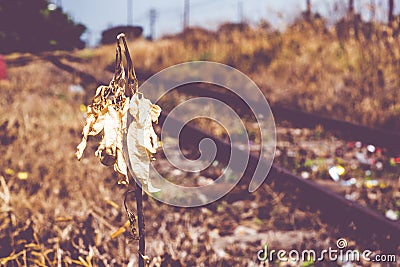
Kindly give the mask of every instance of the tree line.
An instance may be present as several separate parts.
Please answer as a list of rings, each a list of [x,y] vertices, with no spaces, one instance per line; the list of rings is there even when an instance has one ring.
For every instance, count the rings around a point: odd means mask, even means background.
[[[74,23],[60,8],[53,6],[49,6],[48,0],[0,0],[0,53],[21,52],[31,52],[35,53],[43,51],[56,50],[71,50],[75,48],[84,48],[84,42],[79,38],[86,29],[85,25]]]

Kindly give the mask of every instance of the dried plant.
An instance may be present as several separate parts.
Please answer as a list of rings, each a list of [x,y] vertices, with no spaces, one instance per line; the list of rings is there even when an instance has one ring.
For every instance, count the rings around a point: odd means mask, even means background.
[[[161,111],[160,107],[151,103],[138,89],[138,83],[124,35],[124,33],[117,36],[116,65],[114,76],[108,86],[99,86],[92,102],[87,108],[86,124],[83,130],[83,139],[77,148],[76,157],[81,160],[89,136],[102,134],[102,139],[95,154],[105,166],[114,165],[114,170],[124,178],[119,180],[119,184],[129,185],[128,161],[133,162],[131,170],[133,174],[149,192],[157,192],[161,190],[153,187],[149,179],[149,171],[150,161],[158,146],[158,139],[151,122],[157,122]],[[144,230],[144,221],[142,207],[142,190],[136,185],[136,197],[138,216],[139,235],[137,238],[136,223],[136,215],[129,211],[126,204],[126,197],[129,192],[125,196],[124,204],[133,236],[139,240],[139,266],[144,266],[145,262],[149,263],[149,258],[145,255]],[[121,44],[120,39],[124,42],[126,60],[128,65],[127,76],[123,65]],[[123,139],[127,134],[128,126],[130,130],[130,147],[125,149]],[[133,118],[129,126],[127,125],[128,111]],[[114,238],[125,231],[117,231],[111,236]],[[124,155],[124,151],[128,151],[129,159]]]
[[[158,138],[153,129],[152,122],[157,122],[161,111],[159,106],[153,104],[138,91],[138,82],[135,74],[131,65],[131,60],[127,60],[128,64],[128,78],[126,75],[122,59],[122,53],[119,40],[125,36],[119,34],[116,51],[116,63],[115,74],[108,86],[103,85],[98,87],[92,102],[87,108],[86,119],[86,124],[83,129],[83,137],[81,143],[77,146],[76,158],[81,159],[87,144],[88,136],[94,136],[102,133],[102,138],[98,148],[95,154],[105,166],[114,165],[114,170],[124,177],[118,181],[121,184],[129,184],[127,161],[123,153],[123,138],[127,131],[127,115],[128,111],[132,115],[133,119],[131,126],[131,134],[135,136],[134,141],[129,148],[129,153],[131,160],[135,165],[132,169],[133,173],[150,192],[160,191],[153,187],[149,181],[149,169],[150,161],[158,146]],[[130,93],[126,91],[132,88],[132,98],[129,97]],[[133,87],[131,85],[130,79],[132,79]]]

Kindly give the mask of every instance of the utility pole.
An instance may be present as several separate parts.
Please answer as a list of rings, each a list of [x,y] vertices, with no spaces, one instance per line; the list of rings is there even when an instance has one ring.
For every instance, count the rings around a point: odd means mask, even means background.
[[[189,0],[184,0],[184,10],[183,27],[184,32],[189,26],[190,3]]]
[[[309,18],[311,15],[311,0],[306,0],[306,16]]]
[[[132,1],[134,0],[127,0],[127,25],[129,26],[133,24],[133,20],[132,16],[133,12],[133,5]]]
[[[348,10],[348,14],[351,18],[354,14],[354,0],[349,0]]]
[[[240,24],[243,24],[244,22],[244,18],[243,3],[244,2],[240,1],[238,3],[238,19]]]
[[[393,26],[392,23],[393,25],[394,15],[393,17],[394,11],[394,0],[389,0],[389,4],[388,17],[388,24],[391,28]]]
[[[155,38],[155,24],[157,16],[157,13],[155,8],[151,8],[149,11],[149,16],[150,30],[150,34],[149,39],[152,40]]]

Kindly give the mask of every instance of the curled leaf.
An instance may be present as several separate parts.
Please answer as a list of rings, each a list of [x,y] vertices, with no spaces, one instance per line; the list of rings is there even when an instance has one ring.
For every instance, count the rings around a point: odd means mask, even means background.
[[[125,97],[123,87],[115,87],[119,84],[113,79],[109,86],[99,86],[91,104],[87,107],[87,114],[86,123],[83,129],[83,137],[81,142],[77,147],[76,157],[80,160],[87,145],[88,136],[94,136],[101,133],[102,137],[97,150],[94,155],[99,158],[102,163],[107,166],[114,165],[114,170],[124,176],[127,182],[127,166],[122,151],[122,146],[123,132],[126,127],[126,115],[128,108],[129,98]]]
[[[153,121],[157,121],[161,110],[159,106],[153,104],[140,93],[136,93],[132,98],[130,103],[129,112],[132,118],[132,122],[130,123],[127,138],[129,159],[131,164],[134,175],[141,180],[143,184],[147,185],[149,180],[149,172],[152,153],[155,153],[158,146],[158,138],[153,128],[152,123]]]

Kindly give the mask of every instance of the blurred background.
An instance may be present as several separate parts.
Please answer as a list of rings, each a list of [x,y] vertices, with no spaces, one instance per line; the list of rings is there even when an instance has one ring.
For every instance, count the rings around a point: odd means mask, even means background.
[[[202,0],[172,1],[168,2],[157,0],[148,1],[118,0],[113,2],[88,0],[80,1],[75,0],[67,1],[59,0],[55,1],[33,1],[25,11],[19,0],[11,4],[4,1],[3,16],[3,26],[17,27],[19,23],[11,23],[13,18],[23,24],[26,20],[17,19],[14,14],[32,18],[31,22],[40,23],[44,16],[48,21],[58,22],[60,26],[66,19],[86,28],[79,28],[78,34],[88,47],[100,44],[102,32],[112,27],[129,25],[142,27],[144,37],[159,38],[168,34],[177,34],[187,27],[201,27],[206,29],[215,30],[223,23],[246,23],[253,26],[264,20],[271,24],[275,29],[283,30],[292,23],[309,7],[310,12],[317,13],[325,18],[330,26],[345,16],[351,6],[362,19],[366,21],[376,20],[380,22],[385,22],[399,13],[399,5],[393,5],[392,9],[389,0],[370,0],[348,1],[344,0],[332,1],[316,0],[312,1],[300,0],[291,0],[283,2],[269,1],[261,2],[253,0],[246,1],[236,0],[228,0],[212,1]],[[43,11],[42,16],[34,15],[38,11]],[[65,18],[60,17],[60,13],[65,13]],[[31,29],[40,25],[30,25]],[[6,16],[11,15],[11,19]]]
[[[326,214],[327,206],[313,194],[301,194],[299,186],[282,184],[279,173],[273,172],[262,187],[253,194],[248,194],[246,185],[240,185],[219,201],[200,208],[191,209],[175,208],[145,197],[145,209],[147,253],[151,260],[150,266],[269,266],[257,259],[257,252],[267,243],[274,249],[310,249],[321,250],[336,246],[336,239],[347,238],[348,248],[400,255],[398,236],[379,238],[379,234],[359,231],[350,211],[344,215],[338,207],[343,203],[360,206],[394,229],[399,229],[400,207],[400,153],[399,149],[400,111],[399,95],[400,79],[400,4],[393,0],[290,0],[285,1],[221,0],[139,1],[135,0],[91,1],[0,0],[0,261],[1,266],[21,266],[31,264],[41,266],[136,266],[137,241],[132,241],[123,202],[126,188],[117,185],[118,178],[112,169],[102,166],[94,154],[100,139],[92,138],[81,162],[76,161],[74,155],[85,122],[86,108],[99,84],[108,84],[114,72],[115,36],[125,31],[140,83],[166,67],[188,61],[206,60],[220,62],[236,68],[246,74],[259,86],[272,108],[277,128],[277,146],[274,164],[287,170],[301,180],[327,190],[338,197],[338,206],[331,203]],[[260,148],[260,131],[252,115],[222,88],[202,85],[191,88],[179,88],[158,102],[165,112],[190,98],[205,94],[222,98],[233,105],[245,124],[250,140],[251,151],[256,155]],[[154,163],[157,170],[172,181],[189,186],[200,186],[213,181],[224,169],[224,164],[216,160],[209,168],[197,173],[187,173],[173,167],[160,149]],[[222,140],[229,141],[228,134],[218,123],[198,118],[192,125]],[[364,261],[358,265],[342,259],[326,265],[333,266],[375,265]],[[196,158],[199,152],[195,143],[182,151],[189,158]],[[134,196],[128,199],[130,209],[134,212]],[[313,259],[302,261],[303,266],[313,266]],[[288,264],[276,261],[270,265],[283,267]],[[379,231],[389,228],[380,224]]]

